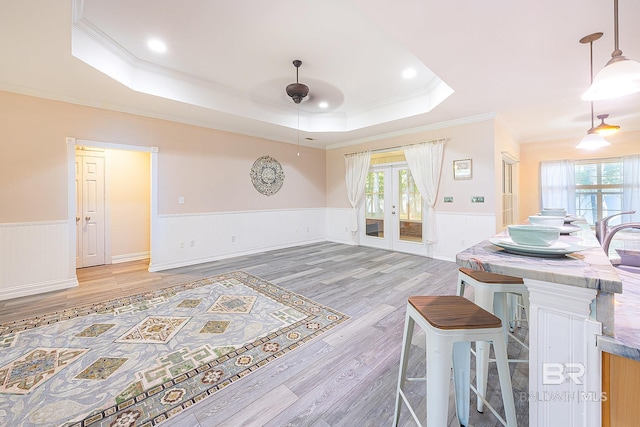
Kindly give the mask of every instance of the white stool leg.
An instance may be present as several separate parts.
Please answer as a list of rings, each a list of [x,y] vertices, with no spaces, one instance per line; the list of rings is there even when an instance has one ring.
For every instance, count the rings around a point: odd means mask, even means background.
[[[508,363],[505,343],[502,340],[496,339],[493,341],[500,386],[507,423],[507,427],[516,427],[516,417],[510,373]]]
[[[469,418],[470,388],[470,341],[464,341],[453,343],[453,374],[455,395],[456,409],[458,420],[461,426],[467,426]]]
[[[460,296],[464,296],[465,288],[465,283],[463,280],[463,273],[459,273],[458,276],[457,290],[456,295]]]
[[[401,396],[401,391],[404,385],[406,378],[406,374],[409,356],[414,329],[414,320],[410,315],[408,311],[405,320],[405,328],[403,338],[403,342],[400,360],[398,383],[396,394],[396,400],[394,417],[393,426],[396,427],[399,421],[400,408],[402,403]]]
[[[485,397],[488,377],[488,367],[490,352],[490,344],[485,341],[476,341],[476,387],[480,396]],[[494,292],[483,286],[475,286],[475,303],[484,309],[490,312],[493,312],[494,306]],[[477,408],[478,412],[484,412],[484,403],[481,399],[477,399]]]
[[[427,369],[426,377],[427,415],[427,421],[426,426],[431,427],[447,427],[448,410],[442,408],[448,408],[450,381],[450,368],[452,361],[452,342],[448,337],[444,337],[431,331],[427,331],[426,361]]]

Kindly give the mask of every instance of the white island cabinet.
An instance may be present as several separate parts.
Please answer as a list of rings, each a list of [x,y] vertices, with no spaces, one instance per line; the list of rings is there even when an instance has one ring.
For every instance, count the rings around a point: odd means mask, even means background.
[[[456,261],[462,267],[488,271],[522,278],[530,293],[529,344],[529,394],[521,397],[529,400],[529,426],[600,426],[602,389],[601,382],[601,353],[597,346],[599,335],[615,335],[614,308],[615,293],[622,293],[622,282],[588,226],[583,226],[582,231],[569,236],[562,236],[559,241],[587,248],[562,256],[549,258],[508,253],[502,248],[485,241],[457,254]]]

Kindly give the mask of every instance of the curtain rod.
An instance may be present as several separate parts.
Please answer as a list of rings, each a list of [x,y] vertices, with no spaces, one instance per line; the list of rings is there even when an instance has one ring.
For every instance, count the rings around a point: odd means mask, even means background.
[[[405,144],[389,147],[378,149],[371,150],[372,153],[380,153],[392,151],[403,148],[405,146],[416,145],[424,143],[432,143],[445,142],[449,141],[449,138],[442,138],[438,139],[435,139],[423,142]],[[354,153],[349,153],[345,154],[345,156],[353,154],[357,154],[359,152],[352,152]],[[363,150],[366,151],[368,150]]]

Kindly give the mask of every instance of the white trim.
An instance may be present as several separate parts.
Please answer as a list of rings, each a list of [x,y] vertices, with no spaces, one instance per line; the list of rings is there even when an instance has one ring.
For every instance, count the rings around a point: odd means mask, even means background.
[[[69,279],[65,279],[43,282],[19,285],[11,287],[3,288],[0,294],[0,300],[6,300],[21,297],[43,293],[71,288],[79,286],[78,279],[75,277]]]
[[[75,180],[76,171],[75,173],[76,145],[76,139],[71,137],[66,137],[67,151],[67,169],[68,173],[67,192],[67,217],[69,242],[68,249],[68,276],[72,278],[77,282],[76,269],[76,252],[77,248],[76,235],[76,224],[75,217],[76,213]]]
[[[111,264],[117,264],[126,262],[142,260],[150,258],[150,251],[128,254],[117,255],[111,256]]]
[[[149,258],[153,260],[154,248],[153,242],[158,240],[155,233],[158,233],[157,220],[158,162],[158,147],[153,146],[151,147],[86,140],[82,140],[71,137],[66,137],[68,161],[68,213],[69,235],[69,249],[70,275],[75,278],[76,274],[75,255],[76,247],[75,224],[75,149],[77,145],[117,150],[144,152],[150,153],[150,200],[151,204],[150,215],[150,251]],[[110,258],[105,258],[105,261]]]

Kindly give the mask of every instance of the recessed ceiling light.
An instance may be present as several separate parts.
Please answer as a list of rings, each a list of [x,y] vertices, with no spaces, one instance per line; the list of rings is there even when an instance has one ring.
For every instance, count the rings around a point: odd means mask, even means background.
[[[328,108],[328,103],[324,101],[323,101],[318,104],[319,108],[326,109],[324,108]]]
[[[166,44],[163,42],[157,39],[150,39],[147,44],[149,48],[150,49],[155,52],[162,53],[166,52],[167,48]]]
[[[405,69],[402,74],[403,78],[408,79],[410,79],[416,76],[417,74],[417,73],[416,69],[412,68],[407,68],[409,69]]]

